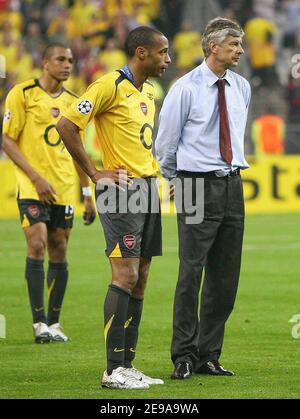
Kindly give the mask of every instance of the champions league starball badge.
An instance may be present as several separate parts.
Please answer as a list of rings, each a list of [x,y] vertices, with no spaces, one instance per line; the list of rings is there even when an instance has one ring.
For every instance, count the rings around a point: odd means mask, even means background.
[[[3,121],[6,122],[10,120],[12,115],[10,110],[6,110],[4,114]]]
[[[88,100],[82,100],[77,106],[77,110],[82,114],[87,114],[91,111],[93,106],[91,102]]]

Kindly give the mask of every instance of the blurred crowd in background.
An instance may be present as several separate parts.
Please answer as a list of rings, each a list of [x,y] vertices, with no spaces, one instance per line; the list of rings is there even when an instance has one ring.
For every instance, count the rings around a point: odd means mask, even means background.
[[[41,73],[41,56],[46,45],[51,42],[61,42],[67,44],[72,50],[75,61],[73,74],[65,86],[79,95],[83,93],[88,85],[105,73],[122,67],[126,62],[123,46],[127,33],[136,27],[142,25],[154,26],[166,34],[170,41],[172,66],[163,78],[155,83],[158,109],[168,89],[174,80],[192,69],[204,59],[201,43],[201,35],[208,21],[213,17],[222,16],[235,19],[241,24],[245,32],[245,53],[238,71],[250,81],[253,89],[253,97],[246,137],[246,153],[251,154],[265,154],[300,153],[300,0],[52,0],[0,0],[0,54],[6,57],[6,77],[0,79],[1,122],[3,114],[3,105],[6,94],[15,84],[31,78],[38,78]]]

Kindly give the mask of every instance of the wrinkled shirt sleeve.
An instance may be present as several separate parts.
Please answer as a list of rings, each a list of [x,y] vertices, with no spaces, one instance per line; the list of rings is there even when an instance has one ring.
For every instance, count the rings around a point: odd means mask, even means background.
[[[155,143],[156,156],[160,164],[162,174],[165,178],[170,179],[176,177],[177,161],[176,155],[182,132],[188,118],[191,99],[191,93],[189,88],[179,84],[175,84],[168,93],[164,101],[159,118],[159,127],[157,137]]]

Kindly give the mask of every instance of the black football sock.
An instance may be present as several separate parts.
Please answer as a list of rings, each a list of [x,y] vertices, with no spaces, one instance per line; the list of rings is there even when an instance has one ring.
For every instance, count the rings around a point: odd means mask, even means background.
[[[54,263],[49,261],[49,266],[47,276],[47,280],[49,296],[48,307],[48,318],[47,318],[49,326],[55,323],[58,323],[63,300],[67,284],[68,278],[68,272],[67,268],[68,264],[66,262],[60,263]]]
[[[130,294],[124,290],[114,285],[110,285],[106,297],[104,305],[104,333],[106,345],[107,369],[107,373],[110,375],[113,370],[119,367],[124,367],[125,343],[125,330],[124,326],[126,319]]]
[[[132,368],[132,363],[135,357],[136,347],[138,339],[139,326],[142,314],[143,306],[143,299],[138,299],[132,296],[131,296],[129,301],[128,308],[127,317],[125,325],[125,362],[124,366],[127,368]]]
[[[29,297],[32,312],[33,322],[34,324],[39,322],[46,323],[46,318],[44,306],[44,273],[43,260],[34,259],[27,257],[26,259],[25,278],[26,278]]]

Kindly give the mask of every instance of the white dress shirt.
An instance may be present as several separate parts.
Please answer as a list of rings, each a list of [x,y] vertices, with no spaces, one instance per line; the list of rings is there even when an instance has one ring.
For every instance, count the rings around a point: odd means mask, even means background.
[[[161,167],[162,175],[168,179],[175,177],[177,171],[206,172],[220,170],[227,172],[239,168],[244,169],[249,167],[244,155],[244,137],[248,111],[251,95],[250,85],[246,79],[231,70],[227,70],[226,75],[222,78],[226,79],[225,92],[233,156],[232,165],[228,165],[221,157],[219,143],[219,123],[218,88],[216,83],[219,78],[208,66],[205,60],[202,64],[175,82],[165,98],[159,119],[159,129],[155,143],[156,155]]]

